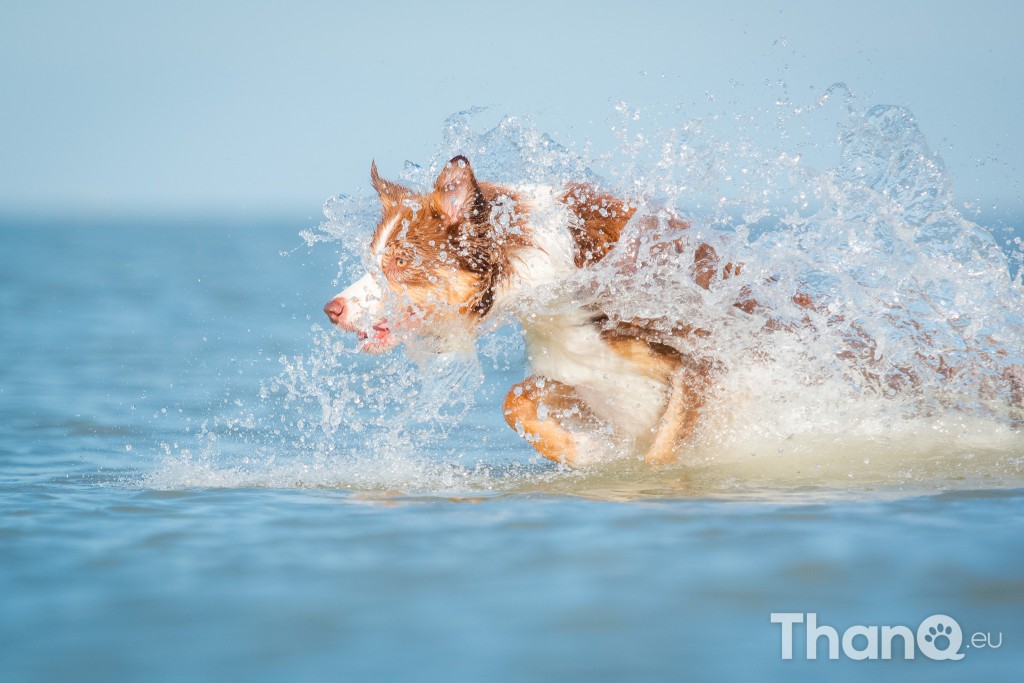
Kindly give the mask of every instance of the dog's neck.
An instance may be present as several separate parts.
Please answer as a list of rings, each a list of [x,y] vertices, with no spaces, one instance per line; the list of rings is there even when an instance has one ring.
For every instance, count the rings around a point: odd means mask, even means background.
[[[580,272],[573,262],[574,242],[569,230],[572,214],[559,199],[556,188],[545,185],[526,185],[514,188],[523,201],[518,210],[529,213],[526,225],[528,245],[518,250],[512,259],[513,271],[496,293],[495,308],[517,318],[526,327],[530,326],[532,318],[546,311],[573,306],[568,298],[573,278]]]

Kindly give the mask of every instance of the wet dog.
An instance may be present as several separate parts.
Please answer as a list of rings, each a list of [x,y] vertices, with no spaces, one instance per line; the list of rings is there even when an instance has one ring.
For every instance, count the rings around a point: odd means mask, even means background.
[[[327,303],[323,309],[335,327],[358,334],[362,351],[381,354],[413,335],[431,339],[443,349],[474,339],[484,321],[502,311],[516,317],[523,327],[531,375],[511,388],[502,404],[505,420],[545,458],[571,465],[583,463],[591,450],[586,431],[569,427],[604,424],[637,443],[647,463],[672,462],[678,446],[692,434],[712,382],[711,362],[683,351],[644,320],[613,321],[596,306],[573,300],[571,290],[558,287],[603,260],[618,244],[631,220],[641,229],[655,230],[659,222],[651,216],[639,216],[634,206],[589,184],[501,186],[477,180],[466,156],[456,156],[442,169],[431,191],[420,193],[381,178],[374,163],[370,177],[382,204],[382,215],[370,242],[373,268]],[[706,290],[714,279],[739,272],[729,263],[721,271],[715,251],[703,242],[692,249],[678,238],[670,246],[676,256],[691,259],[693,281]],[[707,333],[678,324],[670,331],[674,340]],[[689,224],[672,214],[659,220],[680,234]]]

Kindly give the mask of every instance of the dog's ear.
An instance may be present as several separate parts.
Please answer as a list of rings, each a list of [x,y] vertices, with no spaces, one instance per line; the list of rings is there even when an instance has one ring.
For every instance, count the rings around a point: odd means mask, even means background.
[[[374,160],[372,161],[370,175],[372,185],[377,192],[382,202],[388,206],[393,205],[400,197],[402,193],[402,188],[395,184],[380,177]]]
[[[457,155],[449,161],[439,175],[435,184],[434,201],[435,207],[440,214],[445,225],[449,227],[456,224],[463,218],[472,217],[474,210],[478,210],[483,200],[480,190],[468,160],[465,156]]]

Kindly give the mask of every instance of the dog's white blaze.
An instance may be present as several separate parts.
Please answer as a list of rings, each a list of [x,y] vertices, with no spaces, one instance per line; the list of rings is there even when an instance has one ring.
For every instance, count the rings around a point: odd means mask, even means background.
[[[372,246],[372,254],[378,267],[382,265],[383,254],[386,246],[398,226],[400,217],[399,215],[395,215],[381,230],[377,239]]]
[[[383,308],[383,293],[377,281],[368,271],[336,296],[345,300],[345,310],[343,322],[349,325],[367,327],[374,323],[374,318],[380,314]],[[399,216],[395,215],[381,230],[378,238],[371,246],[371,254],[378,268],[381,268],[384,249],[399,223]]]
[[[366,273],[358,280],[337,295],[345,300],[345,323],[356,324],[362,322],[366,327],[373,322],[371,318],[380,313],[383,307],[383,293],[376,280],[370,273]]]

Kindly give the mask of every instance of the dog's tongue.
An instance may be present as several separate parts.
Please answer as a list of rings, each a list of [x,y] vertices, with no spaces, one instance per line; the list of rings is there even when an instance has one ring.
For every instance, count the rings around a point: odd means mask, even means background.
[[[371,353],[381,353],[393,347],[396,343],[387,321],[383,319],[373,325],[368,329],[360,330],[356,333],[360,343],[360,350]]]

